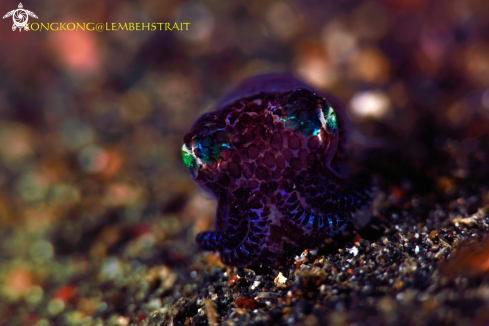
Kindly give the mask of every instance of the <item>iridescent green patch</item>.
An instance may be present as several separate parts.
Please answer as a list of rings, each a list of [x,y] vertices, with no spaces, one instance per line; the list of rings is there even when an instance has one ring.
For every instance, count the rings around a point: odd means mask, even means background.
[[[198,162],[198,158],[193,154],[192,150],[188,148],[184,143],[182,146],[182,159],[184,163],[189,170],[190,174],[192,178],[196,178],[196,177],[198,173],[199,165],[202,162]]]
[[[193,156],[190,151],[185,144],[183,144],[182,149],[182,158],[185,165],[189,168],[193,168],[195,165],[195,160]]]
[[[333,133],[337,130],[338,126],[337,117],[335,112],[333,108],[328,104],[323,108],[321,109],[319,115],[319,119],[321,123],[325,129],[328,133]]]
[[[333,108],[328,104],[326,108],[328,109],[328,111],[326,115],[326,122],[327,126],[333,130],[335,130],[338,128],[337,121],[337,117],[335,112]]]

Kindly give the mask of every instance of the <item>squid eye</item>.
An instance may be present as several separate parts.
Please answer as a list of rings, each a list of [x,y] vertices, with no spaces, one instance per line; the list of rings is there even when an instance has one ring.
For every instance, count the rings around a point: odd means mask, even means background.
[[[329,103],[325,106],[325,107],[321,109],[320,115],[320,119],[323,126],[327,132],[331,134],[337,131],[338,127],[337,118],[335,111]]]
[[[182,149],[182,157],[183,163],[188,167],[190,176],[194,179],[197,177],[198,171],[198,164],[196,159],[194,155],[190,149],[185,145],[187,144],[183,144]]]

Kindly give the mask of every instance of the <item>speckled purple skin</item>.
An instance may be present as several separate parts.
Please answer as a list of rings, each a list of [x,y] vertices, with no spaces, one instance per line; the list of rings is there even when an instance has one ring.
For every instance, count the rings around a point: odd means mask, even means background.
[[[339,167],[345,158],[344,148],[345,136],[344,123],[340,109],[335,103],[333,108],[325,98],[317,95],[313,89],[289,75],[263,75],[246,80],[225,98],[215,111],[201,115],[184,138],[183,155],[192,176],[200,187],[214,195],[218,204],[214,231],[200,233],[196,238],[200,249],[219,251],[225,264],[243,267],[251,265],[274,265],[283,253],[283,245],[285,241],[310,249],[318,247],[324,240],[344,230],[353,213],[358,209],[369,205],[371,201],[371,177],[364,172],[353,175],[339,174]]]

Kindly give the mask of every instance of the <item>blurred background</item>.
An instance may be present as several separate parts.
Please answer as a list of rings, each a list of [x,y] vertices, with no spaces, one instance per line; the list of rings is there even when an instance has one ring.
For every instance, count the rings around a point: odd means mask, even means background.
[[[378,139],[389,137],[391,143],[406,146],[399,156],[431,178],[429,186],[450,194],[456,183],[470,175],[469,156],[482,164],[487,155],[481,142],[487,143],[489,117],[489,2],[482,0],[434,0],[248,1],[111,0],[23,1],[24,8],[35,13],[40,19],[29,18],[29,22],[190,22],[189,31],[122,31],[112,32],[32,31],[12,32],[12,18],[0,21],[0,226],[0,325],[98,324],[101,320],[125,326],[131,322],[121,312],[127,310],[134,320],[143,321],[149,311],[160,308],[165,303],[149,301],[141,305],[117,297],[122,293],[114,284],[127,282],[127,275],[140,275],[139,287],[150,286],[152,278],[161,278],[169,289],[179,279],[189,276],[177,273],[202,258],[195,255],[194,234],[211,227],[215,203],[201,197],[180,160],[181,139],[199,115],[216,104],[226,87],[248,76],[271,71],[287,71],[320,90],[334,94],[345,106],[349,116],[363,134]],[[2,15],[18,7],[18,1],[3,0],[0,5]],[[371,159],[372,168],[390,165]],[[401,183],[404,177],[392,172],[393,179]]]

